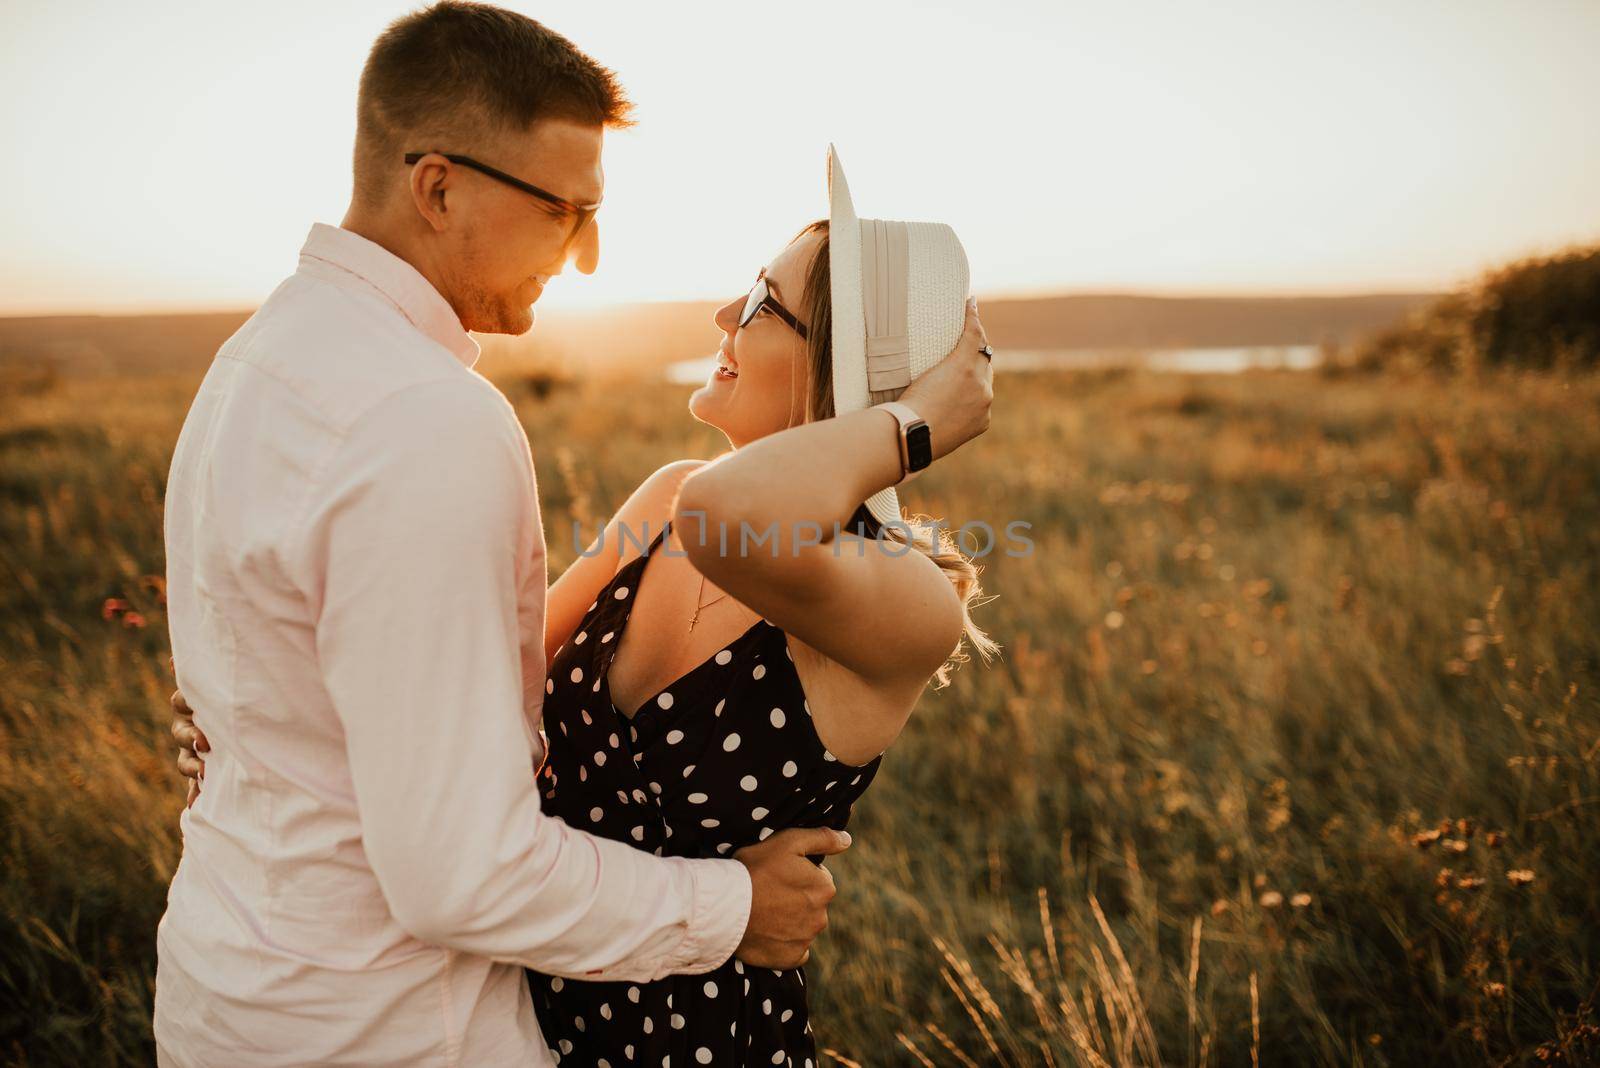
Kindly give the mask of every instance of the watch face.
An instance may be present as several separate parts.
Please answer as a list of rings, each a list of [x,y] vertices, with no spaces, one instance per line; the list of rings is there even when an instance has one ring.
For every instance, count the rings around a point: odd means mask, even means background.
[[[926,424],[919,424],[907,430],[906,437],[908,467],[912,471],[918,471],[928,466],[932,460],[930,431]]]

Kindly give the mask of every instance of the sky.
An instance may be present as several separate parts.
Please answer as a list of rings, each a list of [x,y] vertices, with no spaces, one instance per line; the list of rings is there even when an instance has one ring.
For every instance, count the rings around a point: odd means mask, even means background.
[[[739,3],[555,0],[508,4],[563,33],[618,75],[637,105],[635,129],[608,133],[600,272],[557,279],[540,307],[734,296],[803,224],[826,213],[826,146],[837,144],[861,216],[949,222],[963,239],[978,295],[1129,291],[1177,294],[1339,293],[1449,288],[1504,260],[1600,240],[1600,7],[1598,0],[1181,3],[892,0]],[[338,223],[347,205],[357,79],[371,40],[408,5],[357,0],[278,0],[272,4],[0,0],[0,145],[0,314],[253,307],[289,272],[312,221]]]

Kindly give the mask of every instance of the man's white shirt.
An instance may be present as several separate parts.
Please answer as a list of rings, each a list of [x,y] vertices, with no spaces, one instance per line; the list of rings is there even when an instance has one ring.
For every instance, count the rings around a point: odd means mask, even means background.
[[[201,798],[183,814],[184,851],[159,929],[154,1032],[163,1064],[549,1065],[521,967],[569,977],[641,981],[713,969],[732,955],[748,920],[751,886],[736,860],[661,858],[578,831],[541,813],[532,772],[543,757],[545,546],[528,441],[508,402],[472,368],[480,350],[442,296],[407,262],[351,231],[314,224],[295,271],[219,351],[189,412],[173,458],[166,499],[169,622],[179,684],[211,744]]]

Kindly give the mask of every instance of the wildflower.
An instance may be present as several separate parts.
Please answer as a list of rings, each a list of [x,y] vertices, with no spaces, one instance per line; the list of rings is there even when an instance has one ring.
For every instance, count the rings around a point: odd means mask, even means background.
[[[110,621],[119,614],[128,610],[130,606],[125,600],[117,598],[108,598],[103,603],[101,611],[103,620]]]
[[[1460,853],[1464,852],[1468,849],[1469,845],[1465,840],[1450,838],[1442,840],[1441,847],[1446,850],[1451,852]]]
[[[1486,832],[1485,839],[1485,844],[1490,848],[1497,848],[1504,842],[1505,836],[1502,832],[1496,831]]]
[[[1530,869],[1515,869],[1506,871],[1506,879],[1514,886],[1522,886],[1531,883],[1535,877],[1535,872]]]
[[[1436,829],[1418,832],[1413,836],[1412,841],[1415,846],[1420,849],[1425,849],[1436,843],[1441,838],[1441,832]]]
[[[1264,908],[1278,908],[1283,902],[1283,895],[1279,892],[1274,890],[1270,890],[1263,893],[1259,899],[1259,904]]]
[[[1107,613],[1104,619],[1105,627],[1110,630],[1116,630],[1121,628],[1125,621],[1125,617],[1120,611],[1112,610]]]
[[[1500,982],[1489,982],[1483,986],[1482,990],[1485,995],[1492,998],[1499,998],[1505,996],[1506,988],[1504,984]]]
[[[130,629],[142,629],[146,624],[146,620],[144,616],[137,612],[129,611],[123,616],[122,621],[125,628]]]
[[[1463,890],[1475,890],[1480,888],[1485,884],[1485,880],[1481,877],[1473,876],[1463,876],[1456,880],[1456,887]]]
[[[1436,877],[1436,886],[1443,888],[1448,886],[1454,877],[1453,869],[1446,867],[1442,867]]]
[[[1230,904],[1227,899],[1218,899],[1212,905],[1210,910],[1212,917],[1219,917],[1229,910]]]
[[[1291,906],[1295,908],[1306,908],[1312,903],[1312,895],[1306,892],[1298,892],[1291,897],[1290,902]]]

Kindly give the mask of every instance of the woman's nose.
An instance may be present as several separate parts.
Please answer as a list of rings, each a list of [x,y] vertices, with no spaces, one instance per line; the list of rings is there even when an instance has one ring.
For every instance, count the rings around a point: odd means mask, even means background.
[[[729,335],[733,334],[737,331],[738,314],[743,302],[743,297],[722,305],[714,314],[714,321],[719,328]]]

